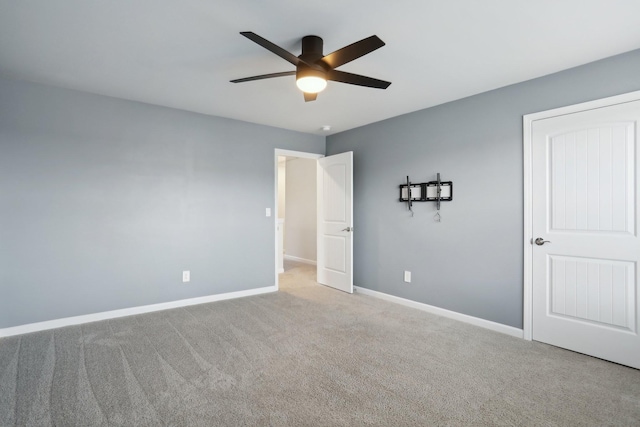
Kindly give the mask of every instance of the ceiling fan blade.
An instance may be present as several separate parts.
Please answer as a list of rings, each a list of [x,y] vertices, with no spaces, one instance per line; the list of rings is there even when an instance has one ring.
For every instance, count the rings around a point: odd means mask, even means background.
[[[238,83],[252,81],[271,78],[296,75],[296,71],[289,71],[285,72],[273,73],[261,75],[243,78],[232,80],[229,82]]]
[[[333,69],[352,61],[373,51],[385,45],[385,44],[381,39],[374,35],[342,48],[323,57],[322,60]]]
[[[330,80],[344,83],[362,86],[374,88],[385,89],[392,83],[389,82],[369,77],[345,72],[336,70],[332,70],[327,73],[327,79]]]
[[[240,32],[240,34],[246,37],[261,46],[284,59],[296,66],[300,63],[302,63],[311,67],[314,67],[314,65],[302,60],[296,56],[282,48],[269,41],[258,35],[252,32]]]
[[[306,93],[305,91],[304,96],[305,103],[306,102],[315,101],[317,97],[317,93]]]

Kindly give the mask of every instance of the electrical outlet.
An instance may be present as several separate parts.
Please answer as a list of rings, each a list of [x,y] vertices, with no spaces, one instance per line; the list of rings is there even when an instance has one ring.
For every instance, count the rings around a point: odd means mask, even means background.
[[[182,279],[183,283],[190,282],[190,271],[183,271],[182,274]]]
[[[266,216],[267,217],[271,217],[271,208],[266,208],[265,212]]]
[[[410,283],[411,281],[411,272],[409,271],[404,271],[404,282]]]

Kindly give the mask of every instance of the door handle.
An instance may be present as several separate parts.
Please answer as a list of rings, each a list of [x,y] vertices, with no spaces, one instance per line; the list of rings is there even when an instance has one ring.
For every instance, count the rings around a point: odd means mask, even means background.
[[[543,243],[552,243],[549,241],[547,241],[542,238],[538,237],[540,238],[536,238],[534,242],[536,245],[541,246],[545,244]]]
[[[351,231],[353,231],[353,227],[348,227],[342,230],[341,231],[353,232]]]

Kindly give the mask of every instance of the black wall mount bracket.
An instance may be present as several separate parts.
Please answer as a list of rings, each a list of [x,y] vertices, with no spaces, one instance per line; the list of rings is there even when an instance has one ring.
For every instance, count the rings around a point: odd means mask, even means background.
[[[400,191],[400,196],[399,201],[407,203],[408,210],[413,214],[412,206],[413,202],[422,202],[435,201],[437,210],[440,211],[440,201],[453,201],[453,185],[452,181],[440,181],[440,173],[437,173],[437,180],[421,183],[412,183],[407,175],[407,183],[399,185]],[[439,212],[438,217],[437,221],[439,221]]]

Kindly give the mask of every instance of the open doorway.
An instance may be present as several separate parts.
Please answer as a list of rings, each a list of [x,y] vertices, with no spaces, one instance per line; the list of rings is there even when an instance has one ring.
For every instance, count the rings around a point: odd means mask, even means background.
[[[317,199],[317,160],[323,156],[318,154],[275,149],[275,182],[276,196],[275,210],[276,252],[275,283],[279,288],[279,274],[283,273],[287,266],[305,264],[315,269],[317,258],[317,211],[316,207]]]

